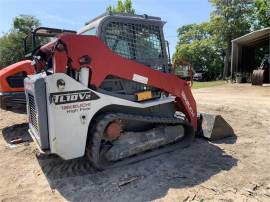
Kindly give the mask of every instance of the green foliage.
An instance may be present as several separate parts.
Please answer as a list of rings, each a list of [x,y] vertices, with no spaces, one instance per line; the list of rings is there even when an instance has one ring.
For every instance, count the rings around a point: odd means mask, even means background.
[[[255,8],[255,22],[257,22],[256,27],[257,28],[259,28],[270,27],[270,1],[268,0],[255,0],[254,6]]]
[[[106,10],[110,12],[119,13],[135,14],[135,10],[132,6],[132,0],[126,0],[123,2],[122,0],[118,0],[117,5],[116,7],[115,7],[111,5],[108,6]]]
[[[253,10],[253,3],[248,0],[209,0],[215,8],[213,12],[211,13],[210,26],[214,35],[220,41],[225,41],[224,50],[231,47],[225,47],[231,44],[231,40],[249,32],[251,27],[251,18]]]
[[[201,24],[194,24],[186,25],[178,29],[178,33],[179,41],[176,47],[176,51],[173,57],[173,60],[184,61],[189,61],[192,65],[194,70],[208,70],[212,76],[216,76],[222,72],[222,66],[223,62],[222,60],[222,56],[218,50],[212,38],[211,33],[209,29],[209,23],[203,23]]]
[[[227,77],[229,74],[230,55],[231,49],[231,41],[236,38],[250,32],[253,9],[254,3],[249,0],[209,0],[215,9],[211,14],[210,24],[210,28],[212,32],[213,38],[216,42],[218,47],[222,50],[224,57],[224,63],[223,78]]]
[[[16,17],[15,18],[13,21],[13,28],[15,31],[16,32],[22,33],[26,35],[34,29],[40,26],[40,22],[34,16],[28,15],[20,15]]]
[[[40,26],[40,24],[39,20],[32,16],[26,15],[20,15],[13,20],[13,26],[10,32],[6,34],[2,37],[0,39],[0,67],[5,67],[9,65],[24,59],[24,52],[23,41],[25,36],[33,29],[39,26]]]
[[[5,67],[7,66],[23,59],[24,52],[23,49],[23,43],[22,41],[23,39],[20,33],[16,32],[12,32],[0,38],[0,67]]]
[[[209,0],[214,9],[210,17],[210,21],[206,23],[185,25],[178,29],[178,38],[179,40],[176,48],[176,52],[173,57],[174,59],[190,61],[195,69],[206,69],[212,72],[217,71],[217,73],[223,72],[223,76],[225,77],[229,75],[230,58],[231,50],[231,40],[250,32],[254,29],[258,29],[263,27],[270,26],[270,0],[256,0],[252,1],[248,0]]]
[[[192,87],[192,89],[196,89],[205,88],[214,87],[224,85],[226,84],[224,80],[218,80],[220,81],[216,81],[202,82],[198,82],[194,81]]]

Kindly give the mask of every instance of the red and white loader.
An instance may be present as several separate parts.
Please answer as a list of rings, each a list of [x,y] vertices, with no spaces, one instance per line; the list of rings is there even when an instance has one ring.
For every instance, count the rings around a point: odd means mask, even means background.
[[[192,141],[196,133],[212,138],[228,135],[232,132],[230,126],[224,126],[223,130],[217,130],[214,123],[222,120],[220,116],[207,116],[206,121],[201,115],[197,115],[196,103],[193,97],[189,83],[170,73],[163,29],[164,22],[160,18],[144,15],[127,15],[107,13],[87,23],[77,34],[61,35],[54,40],[36,50],[34,54],[33,64],[38,73],[25,79],[24,84],[25,88],[30,131],[31,135],[43,152],[56,154],[65,159],[71,159],[86,156],[93,165],[98,168],[103,168],[128,157],[136,158],[137,154],[146,152],[168,144],[178,143],[182,146],[188,146]],[[207,129],[201,128],[208,125]]]

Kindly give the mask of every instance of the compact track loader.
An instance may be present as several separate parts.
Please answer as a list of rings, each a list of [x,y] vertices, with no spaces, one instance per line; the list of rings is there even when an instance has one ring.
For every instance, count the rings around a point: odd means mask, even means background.
[[[89,22],[75,35],[62,35],[49,43],[36,50],[33,57],[33,63],[38,73],[25,79],[24,83],[26,95],[30,134],[43,152],[56,154],[65,159],[77,158],[85,155],[96,168],[104,168],[120,160],[142,153],[170,144],[178,142],[183,147],[188,146],[192,141],[196,133],[212,138],[213,127],[203,133],[202,122],[209,120],[215,125],[216,119],[212,117],[204,120],[202,115],[197,115],[196,103],[192,95],[189,83],[170,73],[163,31],[164,22],[159,18],[145,15],[127,15],[106,13]],[[231,128],[226,128],[223,132],[229,135]]]

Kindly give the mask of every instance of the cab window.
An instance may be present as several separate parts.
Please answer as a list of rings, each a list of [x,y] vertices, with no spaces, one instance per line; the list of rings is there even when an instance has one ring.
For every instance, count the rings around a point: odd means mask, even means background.
[[[27,77],[27,73],[24,71],[22,71],[8,77],[7,76],[7,81],[10,87],[13,88],[23,88],[24,86],[24,78]]]
[[[120,22],[111,22],[106,25],[104,32],[104,38],[105,42],[112,51],[120,55],[129,59],[136,60],[148,66],[150,66],[154,69],[158,70],[163,71],[164,67],[163,61],[164,55],[162,50],[162,46],[159,26],[150,25],[146,24],[124,23]]]
[[[89,28],[91,29],[85,31],[80,34],[82,35],[96,35],[96,29],[94,26],[93,28]]]

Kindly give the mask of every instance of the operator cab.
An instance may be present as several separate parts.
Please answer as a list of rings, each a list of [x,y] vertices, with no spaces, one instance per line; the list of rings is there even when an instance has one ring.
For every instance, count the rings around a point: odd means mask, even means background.
[[[133,60],[155,70],[165,72],[169,72],[169,61],[166,50],[166,46],[167,44],[164,38],[163,29],[165,22],[160,19],[162,18],[145,15],[137,15],[117,14],[108,12],[86,23],[84,27],[79,30],[76,34],[83,35],[94,35],[98,37],[115,53],[130,60]],[[160,90],[144,84],[128,80],[126,80],[110,75],[103,82],[98,91],[102,93],[125,99],[132,101],[139,101],[142,94],[144,98],[142,101],[161,97],[161,92]],[[145,97],[146,94],[150,96]]]
[[[128,59],[136,61],[152,68],[159,71],[168,72],[168,59],[166,51],[166,43],[164,38],[163,29],[165,22],[160,19],[162,18],[145,15],[138,15],[116,14],[108,12],[86,23],[85,26],[78,31],[77,34],[84,35],[94,35],[98,36],[101,40],[105,42],[108,47],[114,52]]]

